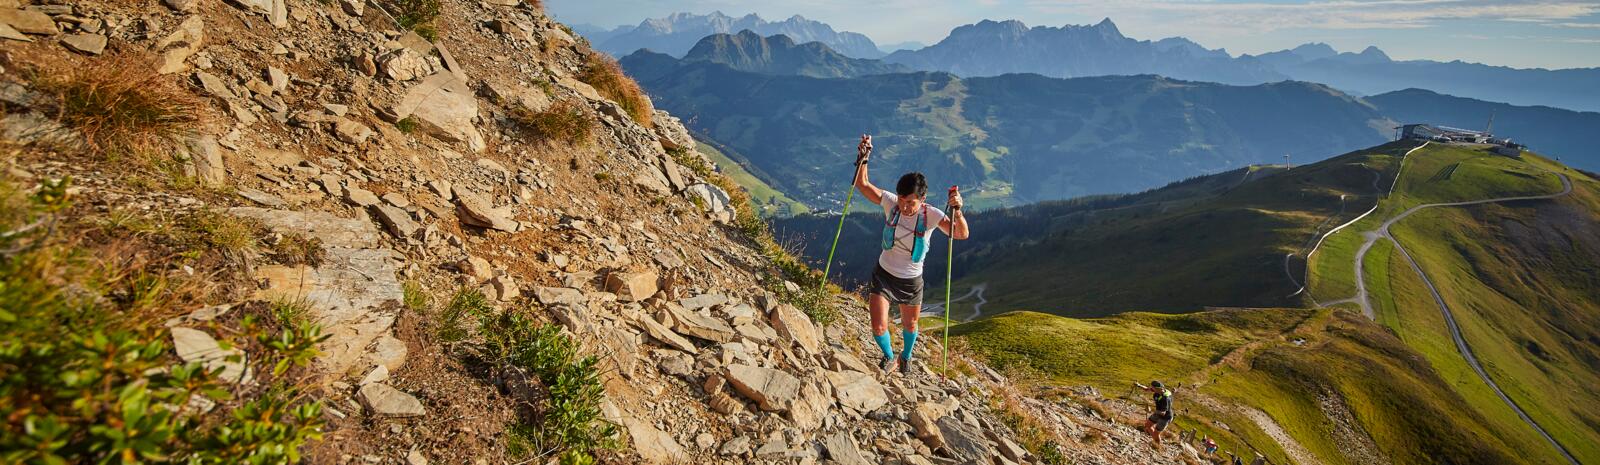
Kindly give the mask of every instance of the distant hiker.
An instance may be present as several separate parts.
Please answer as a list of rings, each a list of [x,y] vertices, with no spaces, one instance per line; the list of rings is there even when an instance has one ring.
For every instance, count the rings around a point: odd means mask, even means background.
[[[1230,463],[1232,465],[1245,465],[1241,457],[1236,455],[1229,451],[1228,454],[1232,459]]]
[[[1206,436],[1202,442],[1204,448],[1205,454],[1214,454],[1218,450],[1218,446],[1216,442],[1212,439]]]
[[[1161,444],[1161,434],[1173,419],[1173,413],[1171,409],[1171,403],[1172,395],[1171,391],[1166,389],[1160,381],[1152,381],[1149,386],[1135,383],[1137,387],[1153,394],[1154,412],[1148,417],[1144,430],[1151,435],[1158,448]]]
[[[904,374],[912,373],[911,359],[917,336],[917,324],[923,297],[923,261],[929,249],[933,230],[937,229],[957,240],[965,240],[968,236],[968,225],[961,212],[962,197],[953,190],[947,201],[952,211],[949,216],[940,210],[925,203],[927,184],[923,174],[916,172],[907,173],[899,179],[894,193],[883,191],[869,181],[867,168],[872,148],[871,136],[863,135],[859,144],[855,186],[865,199],[876,203],[883,208],[886,220],[880,240],[881,250],[877,265],[871,276],[868,301],[874,338],[884,354],[879,367],[887,372],[899,371]],[[891,303],[899,305],[902,320],[904,347],[897,357],[894,353],[889,328],[891,320],[888,311]]]

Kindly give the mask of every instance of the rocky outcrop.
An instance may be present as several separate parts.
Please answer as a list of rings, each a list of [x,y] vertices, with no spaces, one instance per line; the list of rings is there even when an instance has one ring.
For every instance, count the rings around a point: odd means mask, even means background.
[[[377,241],[378,233],[372,222],[341,218],[327,213],[287,211],[240,207],[228,210],[231,215],[255,219],[276,231],[299,234],[319,240],[326,251],[326,258],[320,266],[301,265],[297,266],[267,265],[256,268],[255,277],[266,285],[258,292],[262,298],[305,302],[310,310],[310,318],[322,326],[330,338],[319,346],[322,355],[318,359],[319,368],[325,373],[340,374],[352,368],[365,368],[382,364],[395,371],[404,363],[404,344],[398,344],[391,332],[396,317],[390,309],[403,298],[394,256]]]

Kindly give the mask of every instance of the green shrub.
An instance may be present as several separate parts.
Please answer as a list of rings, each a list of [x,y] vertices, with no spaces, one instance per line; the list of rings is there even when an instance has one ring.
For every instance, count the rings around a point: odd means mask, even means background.
[[[415,132],[419,129],[420,123],[414,116],[408,116],[395,122],[395,124],[397,129],[403,133],[410,134]]]
[[[414,312],[424,312],[429,309],[431,299],[426,290],[421,283],[414,280],[409,280],[403,283],[403,305]]]
[[[68,205],[64,183],[49,183],[37,193],[27,197],[0,181],[0,335],[0,418],[0,463],[45,464],[175,462],[199,463],[291,463],[299,460],[298,448],[321,435],[320,405],[296,395],[282,369],[272,369],[274,389],[207,416],[185,406],[200,398],[225,402],[232,394],[200,363],[179,363],[174,357],[159,315],[170,314],[175,292],[158,272],[94,269],[98,250],[89,250],[82,239],[57,237],[55,225]],[[276,356],[250,357],[251,368],[259,373],[272,364],[287,366],[315,356],[318,329],[308,324],[299,332],[289,327]],[[129,298],[100,300],[104,286],[121,286],[121,280],[99,279],[107,275],[128,276]],[[259,327],[248,318],[239,332],[244,341],[273,339],[271,328]]]
[[[507,428],[513,432],[509,446],[529,456],[558,456],[562,463],[593,464],[596,451],[616,448],[617,427],[603,419],[600,407],[604,394],[595,356],[580,356],[577,345],[556,325],[540,324],[524,312],[511,311],[483,318],[480,323],[480,331],[484,336],[486,357],[502,371],[514,370],[536,377],[547,392],[547,400],[536,422],[520,421]]]
[[[510,118],[524,128],[543,140],[574,145],[588,144],[593,138],[598,122],[586,107],[570,100],[561,100],[540,111],[534,111],[520,105],[512,107],[509,114]]]
[[[454,294],[449,304],[436,315],[434,332],[437,338],[443,343],[453,343],[463,341],[469,334],[468,326],[472,318],[481,318],[494,312],[493,308],[485,295],[476,288],[461,287]]]
[[[433,21],[440,15],[442,6],[440,0],[384,0],[383,5],[394,17],[401,27],[411,30],[431,41],[437,41],[437,32],[434,28]]]

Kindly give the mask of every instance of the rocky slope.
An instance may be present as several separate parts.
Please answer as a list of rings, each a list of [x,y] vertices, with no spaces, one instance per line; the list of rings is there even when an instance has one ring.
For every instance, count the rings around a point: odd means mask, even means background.
[[[794,290],[761,238],[736,225],[739,206],[694,151],[686,130],[672,116],[621,102],[593,77],[604,64],[533,2],[444,2],[437,18],[419,19],[391,3],[167,0],[160,6],[105,2],[0,4],[3,126],[8,182],[47,194],[56,179],[73,179],[66,225],[123,225],[208,212],[261,228],[242,239],[236,273],[208,274],[202,263],[174,261],[157,269],[163,276],[204,275],[218,288],[172,304],[160,333],[174,348],[163,357],[217,367],[234,395],[200,410],[214,419],[234,414],[281,372],[249,364],[271,354],[240,339],[258,308],[292,299],[329,336],[304,372],[302,401],[320,404],[321,437],[300,448],[308,463],[546,463],[554,456],[526,452],[524,425],[538,429],[562,420],[545,416],[562,380],[531,376],[484,351],[513,328],[489,323],[461,329],[458,319],[526,318],[558,325],[580,352],[599,358],[584,374],[601,380],[603,419],[619,426],[618,447],[595,451],[601,463],[1173,463],[1199,460],[1183,446],[1153,452],[1147,440],[1128,426],[1143,407],[1110,398],[1096,410],[1072,400],[1038,399],[981,363],[956,354],[953,380],[920,368],[910,377],[875,372],[859,301],[839,294],[807,308],[840,317],[820,326],[795,306]],[[84,112],[79,96],[47,87],[58,78],[136,96],[171,87],[170,98],[196,102],[199,117],[159,145],[115,147],[73,116]],[[251,244],[279,244],[303,241],[312,260],[290,260],[256,252]],[[530,115],[567,115],[593,124],[576,139],[557,137],[559,125]],[[103,226],[90,239],[109,241],[170,232]],[[934,361],[940,346],[928,337],[919,357]],[[96,461],[89,452],[69,460]],[[397,17],[424,35],[399,27]]]

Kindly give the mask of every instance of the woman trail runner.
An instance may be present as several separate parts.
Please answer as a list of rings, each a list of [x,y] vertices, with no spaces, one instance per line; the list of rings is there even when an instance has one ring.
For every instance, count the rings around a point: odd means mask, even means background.
[[[968,225],[961,212],[962,198],[953,187],[947,199],[951,212],[948,216],[942,211],[925,203],[927,184],[924,176],[917,172],[908,173],[899,178],[894,194],[878,188],[869,181],[867,166],[872,148],[871,137],[863,134],[858,150],[855,187],[864,197],[884,208],[885,224],[880,241],[881,250],[877,265],[870,279],[869,306],[874,337],[884,355],[879,367],[887,372],[899,371],[904,375],[912,372],[912,355],[917,336],[917,322],[920,314],[923,294],[923,260],[927,255],[933,230],[937,229],[957,240],[968,239]],[[891,303],[898,304],[902,318],[904,347],[897,357],[894,352],[889,332],[890,320],[888,310]]]

